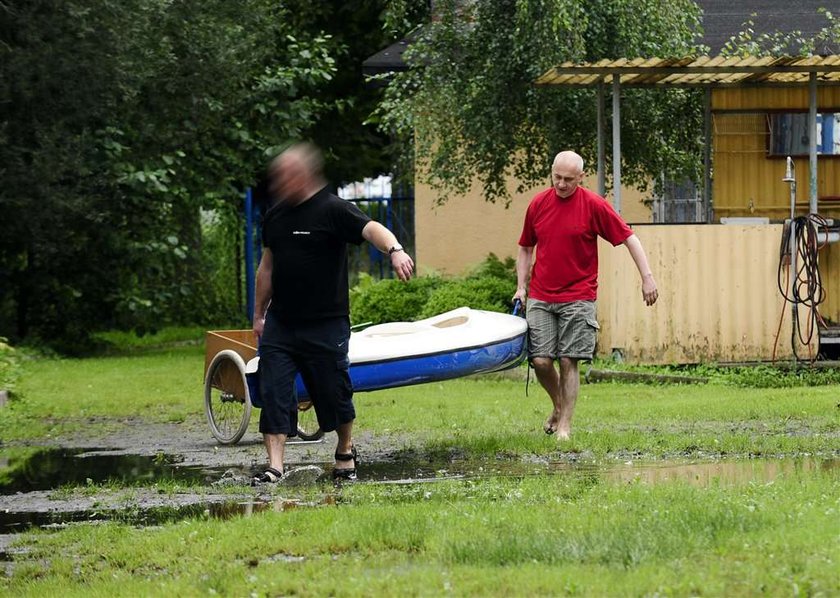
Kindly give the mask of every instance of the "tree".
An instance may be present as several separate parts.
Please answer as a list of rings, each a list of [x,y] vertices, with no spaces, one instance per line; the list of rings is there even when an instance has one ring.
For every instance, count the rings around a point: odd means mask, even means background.
[[[537,88],[533,81],[550,67],[565,61],[591,61],[624,57],[685,56],[697,51],[693,41],[699,30],[699,8],[689,0],[446,0],[435,3],[436,16],[406,54],[411,68],[393,78],[378,112],[385,128],[402,138],[404,170],[413,163],[415,174],[435,189],[441,200],[468,187],[475,177],[481,181],[486,200],[510,201],[506,185],[511,175],[520,180],[523,187],[545,180],[550,157],[560,148],[575,148],[591,166],[596,160],[596,104],[593,90]],[[664,172],[674,177],[698,177],[702,144],[702,103],[697,92],[678,90],[662,91],[624,90],[622,94],[622,169],[627,181],[641,186]]]
[[[360,180],[365,177],[391,172],[393,167],[389,137],[367,121],[381,99],[382,88],[367,84],[362,74],[362,61],[405,34],[424,12],[418,12],[418,6],[414,5],[407,18],[397,23],[384,23],[388,0],[336,0],[329,2],[312,2],[308,0],[288,0],[284,3],[288,8],[292,26],[297,30],[326,32],[330,37],[330,52],[336,61],[336,74],[324,88],[320,98],[331,107],[304,133],[325,151],[325,168],[328,180],[338,185]]]
[[[327,106],[317,92],[336,72],[326,38],[317,35],[293,37],[285,7],[270,0],[210,0],[198,4],[182,0],[32,0],[0,6],[0,170],[4,183],[0,191],[0,335],[16,338],[38,337],[66,350],[83,344],[92,331],[116,325],[154,327],[171,322],[199,320],[213,302],[206,284],[209,264],[202,260],[201,216],[211,210],[227,219],[236,218],[242,190],[254,182],[272,152],[301,134]]]

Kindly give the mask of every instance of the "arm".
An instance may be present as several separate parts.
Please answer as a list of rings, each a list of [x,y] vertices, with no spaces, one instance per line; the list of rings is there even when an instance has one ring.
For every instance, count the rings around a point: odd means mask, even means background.
[[[257,271],[255,289],[255,302],[253,318],[253,330],[258,340],[262,336],[265,320],[265,315],[273,292],[272,285],[272,279],[273,259],[271,250],[265,247]]]
[[[517,290],[511,301],[520,300],[524,305],[527,294],[527,289],[530,277],[533,252],[534,248],[519,246],[516,262],[517,286]]]
[[[404,281],[410,279],[413,271],[414,265],[412,258],[403,250],[388,253],[392,247],[399,245],[397,239],[393,233],[381,224],[372,220],[365,225],[362,231],[363,238],[372,244],[380,251],[389,255],[392,266],[399,279]]]
[[[643,298],[647,306],[653,305],[656,301],[658,297],[658,290],[654,279],[644,250],[637,236],[633,234],[622,243],[626,246],[638,269],[642,280],[642,288]]]

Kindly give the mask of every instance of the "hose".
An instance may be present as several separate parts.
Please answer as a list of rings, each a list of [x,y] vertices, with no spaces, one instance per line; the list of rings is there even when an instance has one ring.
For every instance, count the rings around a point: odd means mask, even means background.
[[[793,218],[795,262],[797,268],[793,274],[793,282],[790,286],[790,227],[784,228],[780,249],[780,257],[777,278],[778,288],[786,304],[802,305],[807,308],[807,321],[804,329],[800,320],[799,309],[793,310],[791,341],[795,360],[800,358],[797,351],[797,340],[809,349],[808,361],[813,362],[815,358],[811,351],[811,343],[818,324],[825,324],[819,313],[818,306],[825,300],[826,295],[818,265],[818,252],[828,241],[828,221],[816,214]],[[826,241],[821,245],[818,241],[818,232],[824,232]],[[775,362],[775,343],[772,357]],[[781,319],[776,340],[781,329]],[[786,310],[782,310],[782,319]]]

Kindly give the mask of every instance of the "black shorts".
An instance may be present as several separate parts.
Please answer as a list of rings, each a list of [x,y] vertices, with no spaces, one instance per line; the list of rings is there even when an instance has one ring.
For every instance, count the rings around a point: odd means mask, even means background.
[[[349,375],[348,347],[350,335],[349,318],[345,316],[312,321],[282,322],[269,309],[260,343],[260,395],[263,405],[260,416],[260,433],[296,435],[298,402],[295,386],[296,374],[300,374],[315,409],[320,428],[325,432],[334,431],[338,426],[355,420],[355,412],[352,400],[353,391]]]

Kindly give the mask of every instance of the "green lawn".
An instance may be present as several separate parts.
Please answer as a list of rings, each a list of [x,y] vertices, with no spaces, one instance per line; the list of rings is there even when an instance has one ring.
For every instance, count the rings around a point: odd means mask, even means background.
[[[360,483],[346,487],[273,488],[277,500],[303,495],[316,506],[222,520],[199,518],[144,529],[117,523],[27,533],[18,539],[28,551],[15,557],[14,576],[0,579],[0,594],[19,596],[299,595],[303,596],[572,595],[601,596],[830,596],[840,594],[840,414],[838,385],[773,389],[746,388],[717,383],[702,386],[582,385],[571,442],[559,444],[540,430],[549,405],[541,389],[533,382],[527,397],[523,383],[499,379],[466,379],[357,395],[358,431],[394,440],[394,460],[417,459],[444,468],[453,459],[470,463],[475,476],[414,484]],[[0,411],[0,437],[6,445],[73,432],[84,426],[110,425],[98,416],[138,416],[156,421],[191,422],[201,419],[202,347],[187,346],[118,357],[26,361],[12,405]],[[598,468],[633,461],[745,459],[759,455],[781,459],[780,464],[810,459],[814,467],[781,467],[773,479],[649,482],[597,474]],[[594,476],[537,466],[526,474],[513,467],[502,474],[500,465],[559,462],[592,463]]]

